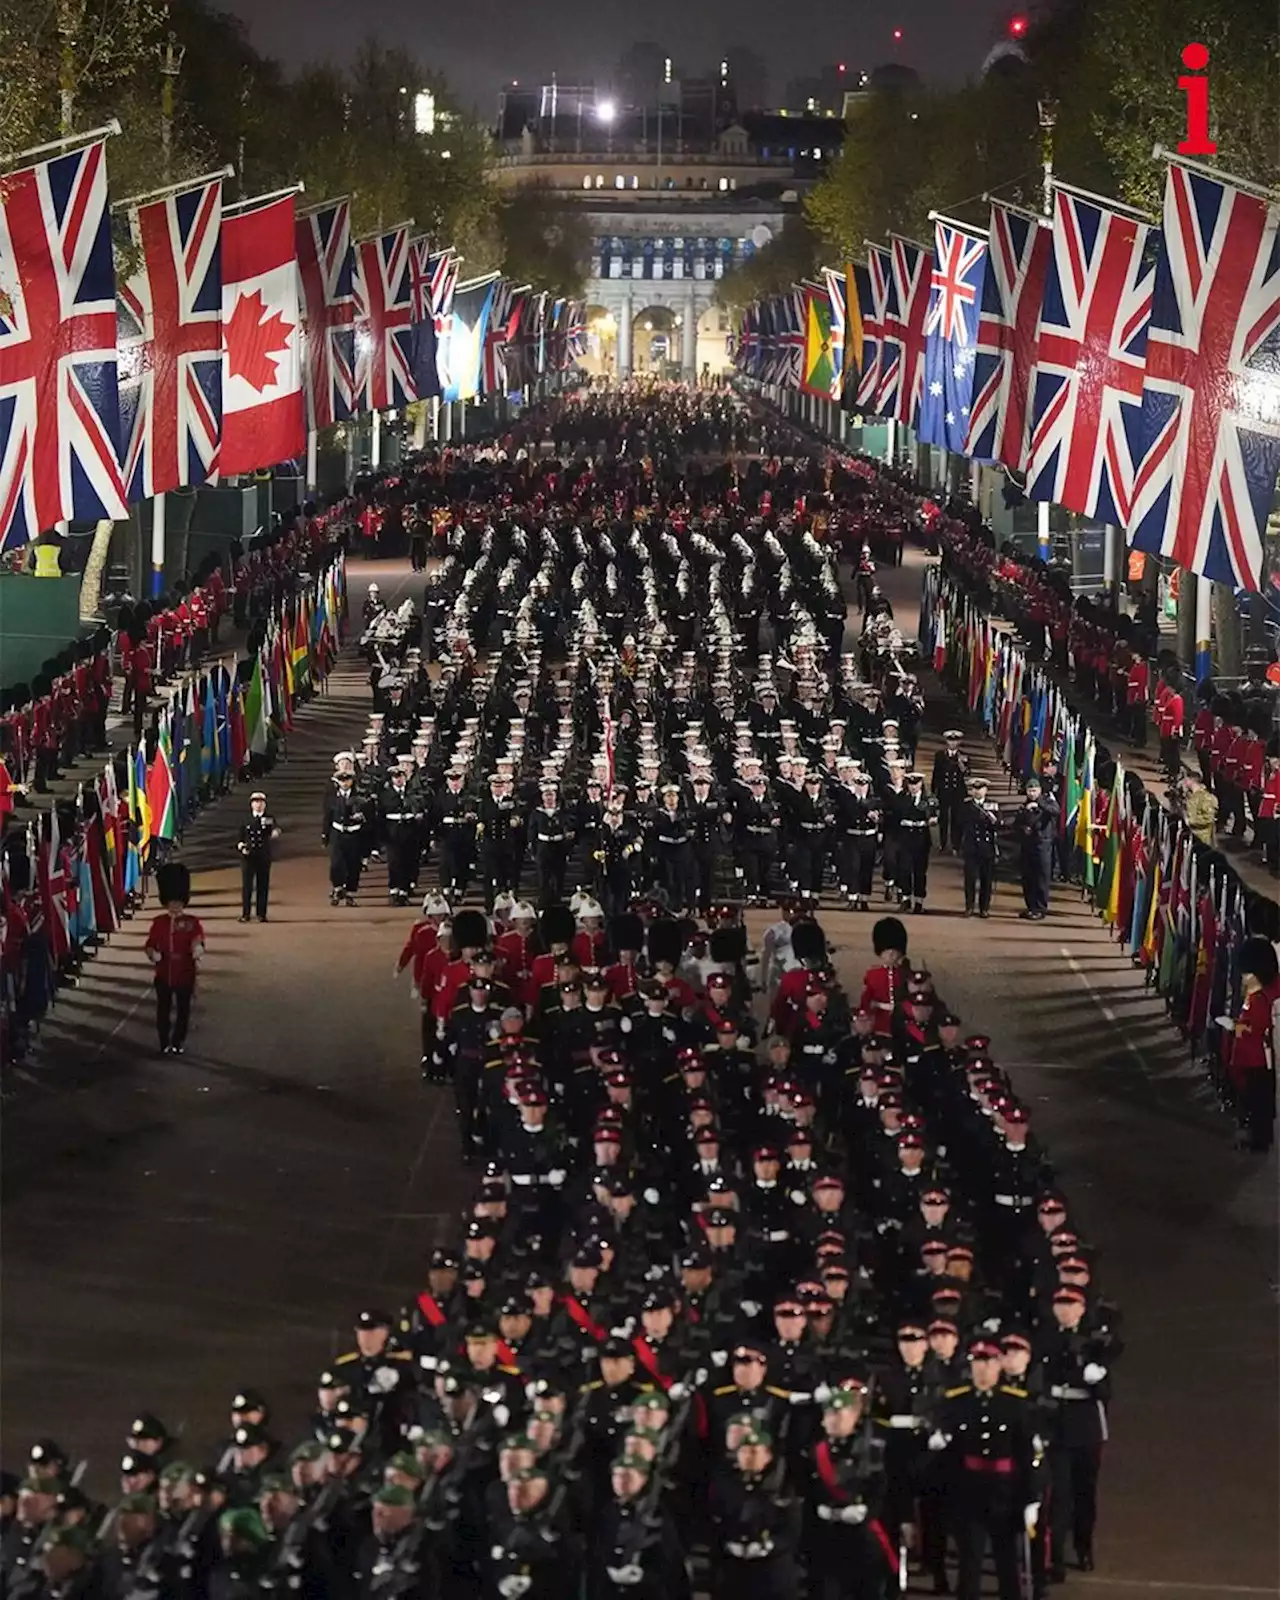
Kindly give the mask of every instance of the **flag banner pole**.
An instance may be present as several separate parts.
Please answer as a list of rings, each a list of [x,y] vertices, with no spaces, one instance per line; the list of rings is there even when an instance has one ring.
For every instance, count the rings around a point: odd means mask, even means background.
[[[152,500],[151,563],[151,598],[156,599],[163,593],[166,539],[166,500],[163,492],[155,495]]]
[[[262,194],[246,200],[236,202],[223,208],[223,217],[241,213],[280,199],[305,192],[305,184],[300,181],[295,184]]]
[[[1155,219],[1139,208],[1128,205],[1111,197],[1098,194],[1054,178],[1051,185],[1055,191],[1059,190],[1110,210],[1130,216],[1137,220],[1152,226],[1156,225]]]
[[[402,229],[411,229],[414,225],[414,219],[410,217],[399,222],[377,229],[370,233],[353,239],[351,243],[356,244],[374,241],[389,233],[393,233]]]
[[[950,216],[936,210],[930,210],[928,214],[928,221],[938,222],[964,233],[975,240],[985,242],[988,236],[988,230],[978,225],[960,221]]]
[[[1044,221],[1044,214],[1021,206],[1006,200],[991,192],[985,192],[981,197],[983,202],[998,206],[1013,214],[1029,220]]]
[[[1229,173],[1205,163],[1188,158],[1158,143],[1152,149],[1151,160],[1178,166],[1249,193],[1257,197],[1273,202],[1280,200],[1280,190],[1263,185],[1258,182]]]
[[[23,163],[39,156],[63,152],[92,143],[98,139],[121,134],[122,128],[119,119],[113,117],[105,124],[96,128],[80,132],[21,151],[0,156],[0,168]]]
[[[171,197],[217,180],[232,177],[235,173],[235,167],[229,163],[223,167],[202,175],[113,202],[111,208],[116,213],[151,202]]]
[[[889,239],[904,243],[931,255],[933,250],[933,246],[923,244],[905,235],[890,231],[887,235]]]
[[[305,485],[308,491],[314,491],[317,487],[318,469],[318,434],[316,428],[309,428],[307,436],[306,471]]]
[[[455,294],[466,292],[481,287],[498,280],[502,276],[498,270],[477,277],[477,278],[456,284],[455,289]]]

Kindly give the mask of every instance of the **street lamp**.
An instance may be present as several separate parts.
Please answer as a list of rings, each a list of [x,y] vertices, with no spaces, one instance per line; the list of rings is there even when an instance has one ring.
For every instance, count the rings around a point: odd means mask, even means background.
[[[610,98],[597,103],[595,107],[595,114],[598,121],[607,126],[615,121],[617,113],[616,103]]]

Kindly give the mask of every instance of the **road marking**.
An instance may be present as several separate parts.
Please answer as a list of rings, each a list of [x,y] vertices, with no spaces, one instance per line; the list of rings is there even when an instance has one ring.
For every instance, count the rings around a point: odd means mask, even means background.
[[[1195,1594],[1280,1596],[1280,1588],[1250,1585],[1225,1584],[1218,1581],[1202,1583],[1180,1580],[1132,1579],[1109,1577],[1099,1573],[1081,1574],[1072,1572],[1071,1577],[1072,1583],[1164,1592],[1175,1591]]]
[[[1143,1069],[1147,1070],[1146,1060],[1130,1036],[1125,1026],[1092,983],[1081,965],[1074,957],[1068,947],[1062,946],[1060,952],[1069,968],[1076,976],[1105,1019],[1112,1025],[1121,1036],[1127,1049]]]

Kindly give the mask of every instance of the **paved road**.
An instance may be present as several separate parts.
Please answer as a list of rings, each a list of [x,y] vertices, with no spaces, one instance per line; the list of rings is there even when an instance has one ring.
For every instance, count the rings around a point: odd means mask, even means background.
[[[108,1490],[122,1425],[145,1404],[204,1448],[221,1434],[228,1396],[245,1383],[266,1389],[286,1430],[302,1425],[311,1377],[347,1338],[343,1327],[360,1304],[397,1301],[415,1286],[429,1247],[445,1237],[465,1191],[445,1094],[418,1085],[415,1012],[389,975],[409,918],[384,906],[380,870],[356,910],[330,910],[317,817],[332,754],[362,730],[368,700],[356,663],[346,662],[326,699],[306,712],[268,789],[284,832],[269,925],[238,925],[238,880],[231,843],[244,803],[236,796],[201,818],[187,845],[210,951],[187,1056],[155,1056],[139,923],[131,924],[96,963],[48,1032],[49,1073],[8,1108],[3,1130],[5,1230],[2,1403],[9,1461],[35,1433],[49,1431],[89,1458],[92,1485]],[[1099,1600],[1146,1594],[1199,1597],[1277,1594],[1276,1169],[1237,1155],[1174,1036],[1103,928],[1069,896],[1038,926],[1018,922],[1016,889],[1002,886],[991,922],[962,920],[958,864],[944,856],[934,866],[929,915],[912,923],[913,942],[968,1025],[989,1029],[1054,1154],[1090,1237],[1101,1245],[1103,1280],[1124,1308],[1127,1343],[1104,1478],[1099,1574],[1071,1580],[1071,1591]],[[869,959],[869,918],[834,912],[825,918],[844,980],[854,983]],[[912,625],[919,559],[885,580],[901,619]],[[957,713],[943,701],[932,706],[920,764]],[[410,592],[407,572],[381,565],[375,573],[385,593]],[[358,607],[369,570],[354,569],[351,590]]]

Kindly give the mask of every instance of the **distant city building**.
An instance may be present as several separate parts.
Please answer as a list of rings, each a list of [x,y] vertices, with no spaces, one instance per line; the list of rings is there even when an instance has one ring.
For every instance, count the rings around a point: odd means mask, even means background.
[[[589,367],[625,375],[642,367],[681,370],[688,376],[727,367],[728,314],[716,302],[716,283],[772,239],[839,149],[844,125],[836,118],[736,111],[731,82],[685,78],[636,103],[591,85],[511,87],[503,94],[496,134],[495,178],[502,188],[539,183],[558,199],[581,207],[589,220],[592,242],[587,271]]]
[[[732,89],[738,112],[759,111],[769,107],[768,91],[769,85],[767,64],[757,52],[745,46],[733,46],[726,49],[723,60],[727,69],[727,84]]]

